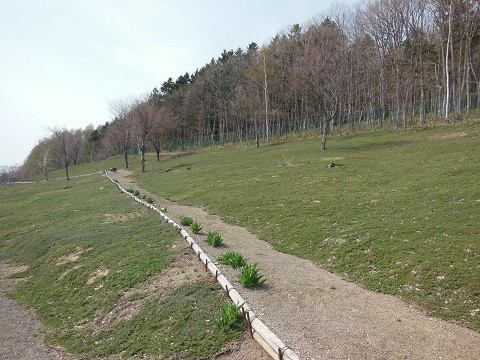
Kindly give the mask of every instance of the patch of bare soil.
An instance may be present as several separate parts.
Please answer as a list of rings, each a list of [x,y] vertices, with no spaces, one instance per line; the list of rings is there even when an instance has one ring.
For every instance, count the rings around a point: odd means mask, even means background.
[[[105,268],[101,268],[93,272],[90,276],[86,283],[88,285],[90,285],[94,283],[97,279],[107,276],[110,270]]]
[[[105,223],[104,224],[120,222],[126,222],[131,220],[142,215],[146,210],[147,209],[140,208],[139,210],[132,212],[126,213],[106,214],[105,213],[106,220],[101,223]]]
[[[262,288],[250,290],[236,286],[242,296],[253,308],[258,316],[289,346],[303,359],[363,359],[367,358],[462,359],[480,359],[480,333],[440,319],[429,316],[423,311],[406,303],[398,298],[367,290],[323,269],[310,261],[279,252],[244,228],[224,223],[219,217],[209,214],[200,208],[183,206],[153,195],[158,207],[167,207],[169,216],[179,223],[180,216],[189,216],[200,222],[204,228],[204,232],[217,231],[223,235],[225,246],[214,248],[204,243],[205,235],[193,236],[212,260],[227,251],[238,251],[258,265],[268,281]],[[136,187],[121,173],[111,174],[125,187]],[[221,265],[217,266],[233,281],[236,276],[236,271]]]
[[[67,263],[77,261],[80,256],[80,255],[84,253],[84,251],[81,247],[77,247],[74,252],[71,253],[67,255],[61,257],[56,260],[56,264],[57,266],[62,265]]]

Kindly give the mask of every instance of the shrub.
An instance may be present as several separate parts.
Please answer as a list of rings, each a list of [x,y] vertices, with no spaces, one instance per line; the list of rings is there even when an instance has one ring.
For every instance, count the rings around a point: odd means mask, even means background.
[[[239,268],[244,266],[247,265],[247,259],[242,256],[241,254],[234,252],[228,252],[223,255],[219,257],[218,256],[218,260],[221,264],[233,266],[231,267],[235,268]]]
[[[143,195],[142,195],[138,198],[142,199],[146,199],[147,195],[145,194]]]
[[[154,199],[150,197],[147,197],[146,200],[147,203],[152,204],[154,201]]]
[[[135,191],[131,188],[129,188],[125,190],[129,193],[133,193]]]
[[[229,328],[233,328],[239,321],[239,311],[244,304],[236,305],[232,302],[228,302],[221,308],[219,316],[214,318],[214,323],[223,330],[225,330]]]
[[[193,222],[190,227],[191,230],[193,234],[199,234],[201,231],[203,227],[202,227],[200,223],[196,222]]]
[[[193,222],[193,219],[189,217],[181,217],[180,220],[181,225],[186,226],[191,226]]]
[[[138,197],[140,195],[140,191],[138,190],[134,190],[133,193],[134,196]]]
[[[238,275],[237,281],[241,284],[243,288],[248,287],[252,287],[262,285],[267,280],[261,278],[265,277],[259,274],[259,270],[256,263],[253,265],[246,265],[241,268]]]
[[[218,247],[223,241],[222,236],[217,232],[213,232],[209,231],[207,236],[206,243],[207,243],[214,247]]]
[[[167,213],[167,208],[166,207],[162,207],[160,210],[164,213]]]

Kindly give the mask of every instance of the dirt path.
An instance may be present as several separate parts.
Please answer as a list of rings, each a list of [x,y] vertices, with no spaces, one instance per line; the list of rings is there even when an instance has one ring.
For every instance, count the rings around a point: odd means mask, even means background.
[[[480,359],[480,333],[433,317],[393,296],[376,293],[349,282],[309,261],[279,252],[243,228],[222,222],[218,216],[210,215],[201,208],[183,206],[151,194],[158,206],[167,208],[169,217],[178,222],[181,216],[189,216],[202,223],[205,231],[217,231],[223,234],[225,246],[217,250],[204,243],[205,236],[193,236],[212,259],[227,251],[237,251],[257,263],[268,280],[265,288],[254,290],[237,289],[259,316],[280,338],[304,359],[442,359]],[[133,184],[125,171],[111,174],[122,186],[136,188],[147,194],[149,192]],[[226,266],[218,265],[233,282],[236,273]]]
[[[41,330],[41,326],[34,313],[19,305],[15,300],[7,298],[5,294],[8,290],[11,283],[5,280],[6,277],[14,273],[23,271],[23,269],[14,267],[2,263],[0,266],[0,359],[7,360],[15,360],[19,359],[32,360],[45,360],[60,359],[63,357],[54,350],[49,348],[44,344]]]

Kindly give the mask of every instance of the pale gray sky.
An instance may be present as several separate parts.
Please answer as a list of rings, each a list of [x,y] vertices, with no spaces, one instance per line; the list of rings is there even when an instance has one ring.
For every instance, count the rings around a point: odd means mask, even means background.
[[[226,49],[244,48],[253,41],[261,45],[294,23],[304,23],[328,8],[337,1],[289,0],[245,0],[239,1],[215,0],[0,0],[0,165],[21,164],[37,141],[46,135],[45,128],[57,125],[69,128],[84,128],[90,124],[96,126],[110,120],[107,110],[107,101],[119,97],[147,93],[170,77],[176,78],[187,71],[192,73]]]

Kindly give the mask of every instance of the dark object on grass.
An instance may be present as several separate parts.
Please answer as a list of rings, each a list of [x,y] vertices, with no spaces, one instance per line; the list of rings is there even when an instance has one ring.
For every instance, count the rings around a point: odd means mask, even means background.
[[[63,188],[64,190],[67,189],[72,188],[72,186],[64,186]]]
[[[189,167],[187,167],[187,170],[191,170],[191,168]]]
[[[341,164],[331,163],[328,165],[328,169],[329,168],[339,167],[340,165]]]
[[[167,172],[171,171],[171,168],[168,168],[164,171]]]
[[[118,168],[114,167],[110,169],[110,171],[115,172],[118,170],[116,169]]]

